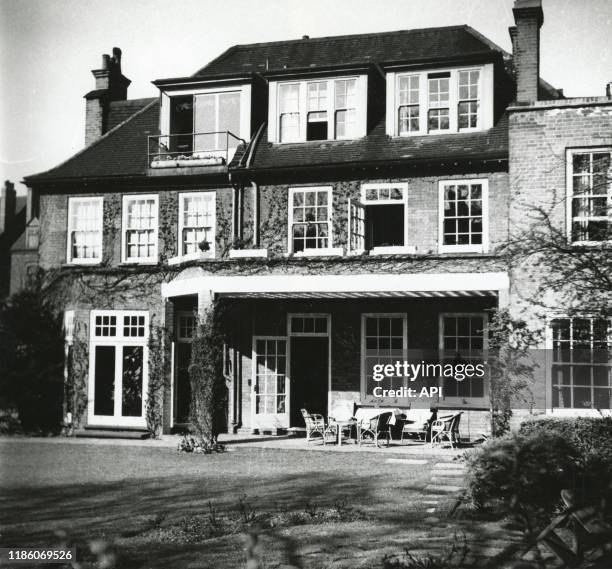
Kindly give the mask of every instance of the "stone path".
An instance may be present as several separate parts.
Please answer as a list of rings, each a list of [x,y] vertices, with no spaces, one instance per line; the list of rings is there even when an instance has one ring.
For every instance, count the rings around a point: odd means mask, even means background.
[[[462,462],[446,460],[437,462],[433,465],[431,482],[425,488],[426,494],[421,502],[427,507],[425,511],[430,516],[424,519],[426,522],[435,523],[440,519],[433,514],[438,513],[441,498],[441,494],[446,495],[454,493],[459,493],[463,487],[465,475],[465,467]]]

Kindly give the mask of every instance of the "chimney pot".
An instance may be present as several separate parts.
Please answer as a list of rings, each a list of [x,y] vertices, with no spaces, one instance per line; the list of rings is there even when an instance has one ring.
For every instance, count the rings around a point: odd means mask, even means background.
[[[309,35],[303,35],[302,38],[304,40],[306,40],[310,39]]]
[[[610,82],[606,84],[606,95],[608,98],[612,98],[612,82]]]
[[[102,57],[102,69],[105,70],[109,69],[110,63],[110,56],[107,54],[103,54]]]

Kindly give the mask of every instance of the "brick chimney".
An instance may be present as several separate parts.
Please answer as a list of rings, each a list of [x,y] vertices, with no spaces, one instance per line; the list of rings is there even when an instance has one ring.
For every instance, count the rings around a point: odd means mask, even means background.
[[[512,42],[513,57],[516,82],[516,101],[527,103],[538,100],[539,69],[540,63],[540,29],[543,23],[543,14],[541,0],[516,0],[513,9],[516,26],[510,28],[509,31]]]
[[[112,57],[107,54],[102,55],[102,67],[91,71],[95,78],[95,89],[85,95],[86,105],[85,145],[88,146],[103,135],[107,130],[108,109],[110,102],[127,100],[127,89],[131,82],[121,73],[121,50],[115,46],[112,51]]]

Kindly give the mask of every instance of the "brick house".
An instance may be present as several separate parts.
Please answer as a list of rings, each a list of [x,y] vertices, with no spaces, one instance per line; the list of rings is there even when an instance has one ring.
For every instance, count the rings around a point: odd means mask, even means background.
[[[539,0],[516,0],[512,56],[467,25],[233,46],[192,76],[156,80],[159,98],[127,100],[128,79],[122,74],[120,49],[103,58],[102,68],[93,71],[97,87],[86,96],[86,148],[54,169],[26,178],[40,202],[40,266],[48,274],[60,275],[66,282],[59,302],[66,315],[68,343],[77,333],[87,341],[89,355],[86,423],[89,427],[144,428],[152,325],[171,330],[171,345],[163,355],[170,367],[164,398],[164,431],[169,431],[188,422],[190,345],[197,318],[218,297],[231,304],[230,338],[225,348],[228,430],[270,432],[303,425],[299,409],[326,414],[335,404],[346,401],[362,406],[463,410],[462,435],[473,435],[487,430],[487,381],[432,378],[409,386],[443,385],[442,397],[410,399],[389,394],[410,383],[403,377],[373,381],[372,364],[416,358],[440,350],[486,351],[488,311],[501,305],[520,310],[533,277],[511,272],[496,251],[529,207],[519,196],[547,200],[549,169],[564,189],[568,147],[592,154],[610,156],[612,103],[609,99],[571,100],[539,78],[539,31],[543,18]],[[547,375],[538,400],[539,411],[553,412],[552,377]],[[565,155],[560,163],[547,162],[547,151]],[[533,326],[547,324],[532,312]],[[376,386],[387,390],[386,396],[374,396]]]

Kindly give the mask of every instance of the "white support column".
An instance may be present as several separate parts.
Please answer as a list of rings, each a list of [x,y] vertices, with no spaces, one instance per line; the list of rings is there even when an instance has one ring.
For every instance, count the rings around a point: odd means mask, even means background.
[[[199,292],[198,293],[198,316],[200,320],[201,320],[208,309],[212,307],[213,302],[214,298],[214,292],[210,290],[204,290]]]

